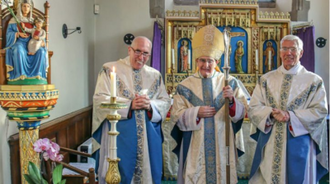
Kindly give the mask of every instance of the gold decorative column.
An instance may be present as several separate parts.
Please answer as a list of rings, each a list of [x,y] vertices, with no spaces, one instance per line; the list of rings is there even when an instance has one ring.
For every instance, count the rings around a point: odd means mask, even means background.
[[[118,108],[119,109],[127,108],[127,104],[121,103],[116,102],[116,97],[111,97],[111,99],[110,103],[103,103],[101,104],[101,108],[103,108],[110,109],[110,113],[107,117],[111,124],[111,129],[108,133],[110,137],[109,154],[108,163],[109,161],[109,167],[106,176],[105,181],[106,179],[107,184],[119,184],[121,180],[120,173],[118,167],[118,163],[120,160],[120,158],[117,158],[117,137],[119,133],[116,128],[116,125],[118,121],[121,117],[122,116],[117,113]]]
[[[17,123],[19,130],[19,138],[20,156],[21,176],[21,183],[23,184],[27,184],[29,183],[25,180],[23,175],[28,173],[28,166],[30,161],[37,165],[38,167],[40,164],[39,153],[36,153],[33,148],[33,143],[37,141],[39,138],[39,133],[40,121],[36,121],[34,122],[17,122]],[[27,129],[26,130],[27,127],[31,127]]]

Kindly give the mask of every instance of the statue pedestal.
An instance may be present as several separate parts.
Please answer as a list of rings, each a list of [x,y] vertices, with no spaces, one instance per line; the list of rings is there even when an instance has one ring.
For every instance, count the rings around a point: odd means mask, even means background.
[[[22,178],[22,183],[27,183],[22,175],[28,173],[28,167],[29,161],[34,162],[38,167],[40,164],[39,155],[33,149],[33,143],[39,139],[39,133],[40,121],[49,117],[49,111],[54,108],[58,98],[59,92],[54,85],[0,85],[0,104],[3,109],[7,112],[7,116],[9,120],[13,120],[17,122],[17,126],[19,130],[20,159]]]

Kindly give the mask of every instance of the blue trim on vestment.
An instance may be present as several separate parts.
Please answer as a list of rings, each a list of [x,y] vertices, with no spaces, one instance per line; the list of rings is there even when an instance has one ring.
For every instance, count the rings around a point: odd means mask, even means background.
[[[149,154],[152,178],[153,178],[154,184],[159,184],[161,183],[162,173],[162,144],[163,140],[161,127],[161,123],[154,123],[150,121],[146,113],[145,115],[146,119],[146,124],[148,144]]]
[[[266,134],[262,132],[258,129],[257,128],[257,132],[251,136],[251,137],[257,141],[257,144],[254,157],[252,164],[251,170],[250,173],[250,178],[252,178],[254,174],[255,174],[258,169],[263,158],[263,156],[264,148],[268,141],[272,131],[272,128],[268,134]]]
[[[287,173],[289,182],[287,183],[302,183],[304,180],[297,181],[294,179],[304,179],[305,172],[305,168],[307,163],[307,159],[301,156],[306,155],[306,151],[309,152],[310,147],[309,143],[310,139],[310,135],[306,135],[297,137],[293,137],[289,131],[287,136],[292,138],[288,138],[287,153],[287,157],[289,157],[288,152],[294,153],[290,157],[291,162],[287,158],[287,168],[290,167]],[[272,128],[268,134],[265,134],[258,129],[257,128],[257,132],[250,137],[257,141],[257,145],[254,158],[252,164],[250,175],[251,179],[258,169],[263,158],[262,152],[263,154],[264,148],[268,141],[271,134]],[[328,170],[326,169],[317,161],[317,171],[316,182],[318,182],[324,175],[328,173]],[[299,137],[303,137],[301,141],[294,143],[291,141]],[[320,152],[317,146],[317,154]],[[299,158],[291,158],[296,156]],[[302,155],[301,152],[305,152]],[[305,147],[308,146],[308,149]],[[308,143],[308,145],[305,144]],[[288,165],[293,165],[289,166]]]
[[[191,141],[192,131],[181,131],[177,125],[175,125],[171,131],[171,135],[175,141],[176,141],[177,145],[173,150],[173,152],[177,155],[178,159],[179,162],[180,158],[180,154],[181,144],[183,144],[182,146],[183,156],[182,154],[183,164],[184,162],[185,164]],[[199,106],[208,105],[210,104],[205,104],[205,102],[198,98],[191,90],[184,86],[180,84],[177,87],[176,93],[182,96],[187,100],[194,106]],[[217,113],[223,106],[224,104],[223,92],[222,92],[217,95],[217,96],[212,102],[212,106],[214,106]],[[233,129],[234,133],[237,133],[240,129],[242,125],[243,121],[243,119],[242,119],[237,122],[232,124]],[[229,85],[232,87],[233,91],[238,87],[237,80],[235,79],[231,79],[233,80],[229,81]],[[244,155],[242,151],[237,149],[238,151],[238,156]],[[209,90],[213,91],[213,88]],[[212,100],[213,98],[213,93],[212,95]],[[207,119],[209,118],[204,118]]]
[[[100,144],[101,144],[102,134],[102,127],[103,123],[108,123],[109,125],[109,122],[105,119],[98,128],[92,135],[92,136],[94,139],[95,140]],[[100,155],[100,151],[99,149],[93,153],[92,154],[92,158],[94,158],[96,162],[95,163],[95,173],[98,174],[99,163]]]
[[[241,129],[244,119],[245,118],[243,118],[239,120],[235,123],[232,122],[231,125],[232,123],[232,127],[234,134],[235,139],[236,137],[236,133]],[[236,151],[237,149],[237,153],[238,157],[242,156],[244,153],[243,151],[237,148]]]
[[[131,119],[124,120],[120,120],[117,124],[117,129],[120,134],[117,137],[117,154],[120,159],[118,166],[121,177],[121,184],[130,184],[132,180],[135,169],[136,162],[137,156],[137,144],[136,123],[134,111],[132,111]],[[147,134],[149,153],[151,172],[154,184],[161,184],[162,168],[162,149],[161,142],[162,144],[161,127],[161,123],[155,123],[151,122],[145,113],[146,120],[146,124]],[[102,124],[95,132],[92,137],[102,146],[101,141]],[[99,149],[92,155],[96,162],[96,174],[99,164]],[[109,122],[106,119],[104,122],[109,123],[109,131],[111,127]]]
[[[176,89],[176,93],[183,96],[185,99],[195,106],[203,105],[205,103],[200,99],[188,88],[187,87],[180,84],[179,84]]]
[[[217,183],[216,170],[216,157],[215,132],[214,117],[204,118],[204,145],[205,165],[208,167],[205,167],[206,177],[206,183]],[[204,105],[214,107],[213,98],[213,90],[212,79],[210,78],[204,78],[202,79],[203,99]]]
[[[307,164],[307,158],[310,147],[310,137],[308,134],[296,137],[292,136],[289,130],[289,123],[287,126],[287,154],[286,167],[287,171],[288,183],[298,184],[303,183],[304,179],[305,171]]]
[[[328,170],[322,166],[318,161],[317,164],[317,171],[316,175],[317,173],[316,180],[318,183],[319,181],[322,177],[328,173]]]

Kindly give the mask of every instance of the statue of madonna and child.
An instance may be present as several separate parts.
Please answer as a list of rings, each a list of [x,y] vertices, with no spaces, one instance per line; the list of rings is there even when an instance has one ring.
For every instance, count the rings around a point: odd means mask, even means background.
[[[35,31],[30,34],[26,30],[30,30],[34,28],[34,19],[32,15],[34,5],[32,0],[21,0],[17,7],[16,20],[14,16],[9,22],[6,34],[6,56],[7,78],[9,85],[26,85],[47,84],[47,72],[49,64],[47,50],[44,37],[41,37],[35,34],[34,35]],[[34,40],[32,39],[37,39],[41,41],[40,47],[33,53],[29,53],[28,48],[29,42]]]

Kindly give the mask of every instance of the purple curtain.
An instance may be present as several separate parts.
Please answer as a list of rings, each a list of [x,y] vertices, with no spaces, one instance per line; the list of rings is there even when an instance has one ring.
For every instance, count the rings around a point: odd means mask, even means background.
[[[155,20],[154,24],[154,28],[153,43],[151,58],[151,66],[160,72],[161,72],[161,31],[158,26],[158,24]]]
[[[304,52],[302,57],[300,60],[302,65],[309,71],[314,72],[315,66],[315,59],[314,40],[315,40],[314,37],[315,33],[314,26],[312,26],[310,27],[298,29],[296,35],[302,40],[304,44],[303,48]]]

